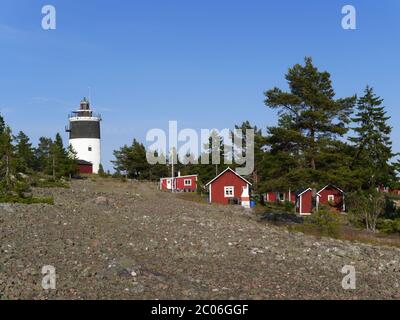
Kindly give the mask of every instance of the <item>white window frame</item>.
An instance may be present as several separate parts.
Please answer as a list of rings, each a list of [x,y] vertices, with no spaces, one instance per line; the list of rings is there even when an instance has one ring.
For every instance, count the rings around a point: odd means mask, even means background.
[[[190,179],[184,179],[184,186],[192,186],[192,180]]]
[[[234,186],[225,186],[224,189],[224,197],[227,198],[233,198],[234,196]]]
[[[334,202],[335,200],[335,196],[333,195],[329,195],[327,196],[328,202]]]

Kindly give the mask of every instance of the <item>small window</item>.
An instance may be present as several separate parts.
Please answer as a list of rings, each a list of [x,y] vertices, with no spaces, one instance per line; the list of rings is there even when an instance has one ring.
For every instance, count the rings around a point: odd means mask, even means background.
[[[228,187],[224,187],[224,194],[226,198],[230,198],[234,197],[234,187],[232,186],[226,186]]]
[[[328,195],[328,202],[334,202],[334,195]]]
[[[90,145],[88,148],[89,153],[90,152],[92,151],[92,147]]]
[[[191,186],[192,185],[191,180],[192,179],[185,179],[184,182],[184,186]]]

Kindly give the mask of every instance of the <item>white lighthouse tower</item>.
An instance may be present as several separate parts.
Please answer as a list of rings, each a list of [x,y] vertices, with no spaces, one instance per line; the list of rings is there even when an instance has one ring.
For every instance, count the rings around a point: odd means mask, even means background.
[[[90,103],[85,97],[81,102],[78,111],[73,111],[69,118],[69,126],[66,131],[69,132],[69,143],[70,145],[76,153],[77,158],[91,163],[93,167],[93,173],[98,173],[101,160],[101,143],[100,128],[101,116],[97,114],[94,114],[90,107]]]

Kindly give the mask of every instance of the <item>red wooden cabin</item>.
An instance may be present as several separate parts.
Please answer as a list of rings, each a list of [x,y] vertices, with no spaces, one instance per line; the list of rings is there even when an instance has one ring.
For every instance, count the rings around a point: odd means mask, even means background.
[[[345,210],[345,195],[344,191],[334,185],[328,184],[323,188],[319,191],[317,193],[317,207],[321,204],[326,205],[331,207],[335,210],[339,212],[344,212]]]
[[[279,202],[283,203],[287,201],[289,201],[294,204],[296,201],[296,195],[295,193],[290,191],[284,192],[270,192],[272,191],[265,193],[264,200],[266,202]]]
[[[178,177],[161,178],[160,181],[160,190],[174,190],[179,192],[183,191],[184,192],[195,192],[197,189],[197,184],[198,176],[196,175],[190,175],[182,176],[178,175]]]
[[[225,170],[205,185],[209,190],[209,203],[229,204],[230,199],[237,199],[239,203],[243,190],[246,186],[250,190],[251,183],[231,169],[230,167]]]
[[[297,194],[296,211],[301,215],[311,215],[313,210],[314,205],[313,204],[313,192],[311,188],[308,188],[301,191]]]
[[[90,162],[83,160],[77,160],[78,169],[78,173],[81,174],[93,174],[93,164]]]

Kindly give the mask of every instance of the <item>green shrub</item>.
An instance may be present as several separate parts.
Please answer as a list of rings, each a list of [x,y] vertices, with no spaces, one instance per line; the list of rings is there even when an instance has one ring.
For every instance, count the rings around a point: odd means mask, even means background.
[[[377,225],[378,230],[384,233],[391,234],[396,233],[400,233],[400,219],[379,219]]]
[[[36,197],[30,196],[24,197],[16,195],[1,195],[0,198],[0,203],[12,203],[33,204],[47,204],[54,205],[54,198],[52,197]]]
[[[293,213],[294,211],[294,204],[290,201],[285,201],[284,204],[285,211],[288,213]]]
[[[325,236],[334,237],[338,237],[340,232],[340,219],[337,213],[332,213],[326,207],[321,207],[318,211],[313,214],[305,219],[305,226],[315,227],[319,231],[321,235]]]
[[[68,184],[65,182],[60,180],[46,179],[40,179],[33,181],[31,184],[32,187],[45,188],[70,188],[69,184]]]

